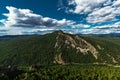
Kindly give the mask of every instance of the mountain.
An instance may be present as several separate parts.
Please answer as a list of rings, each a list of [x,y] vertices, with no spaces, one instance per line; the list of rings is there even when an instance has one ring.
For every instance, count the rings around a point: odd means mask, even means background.
[[[0,41],[0,65],[17,65],[21,66],[26,65],[24,66],[34,65],[38,65],[42,64],[43,65],[62,64],[89,64],[87,63],[94,64],[119,64],[120,62],[120,38],[113,38],[89,37],[85,37],[76,35],[72,35],[67,33],[65,33],[62,31],[58,31],[44,35],[41,35],[21,37],[15,38],[8,40],[4,41]]]
[[[111,33],[107,34],[76,34],[79,35],[86,36],[90,36],[103,37],[120,37],[120,33]]]

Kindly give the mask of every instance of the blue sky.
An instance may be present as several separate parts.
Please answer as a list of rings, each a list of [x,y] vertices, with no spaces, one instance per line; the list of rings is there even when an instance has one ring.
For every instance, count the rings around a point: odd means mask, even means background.
[[[87,34],[103,34],[116,33],[120,33],[120,26],[119,28],[120,22],[120,0],[91,0],[93,1],[87,0],[37,0],[39,1],[31,0],[22,0],[0,0],[0,35],[17,35],[36,34],[44,34],[52,32],[58,30],[63,30],[66,32],[74,34],[80,34],[78,33]]]

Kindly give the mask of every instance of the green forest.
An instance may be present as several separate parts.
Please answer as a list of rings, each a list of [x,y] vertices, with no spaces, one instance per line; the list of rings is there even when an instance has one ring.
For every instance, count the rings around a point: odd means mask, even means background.
[[[34,66],[26,67],[15,67],[15,66],[4,68],[1,67],[0,74],[0,80],[120,80],[120,68],[115,67],[111,67],[103,65],[51,65],[47,66],[43,65],[32,65]]]
[[[115,67],[115,66],[120,64],[120,53],[119,55],[120,49],[120,38],[111,38],[89,37],[84,37],[80,36],[72,35],[59,31],[57,32],[56,32],[40,36],[32,36],[16,38],[12,39],[11,36],[9,40],[4,41],[4,39],[0,39],[0,80],[120,80],[120,70],[119,66]],[[87,46],[91,44],[98,52],[97,59],[94,57],[93,52],[89,51],[88,50],[86,54],[75,49],[78,47],[83,49],[85,50],[91,49]],[[64,43],[67,41],[69,44]],[[61,61],[63,64],[58,63]],[[76,47],[72,47],[72,45],[74,46]],[[56,46],[57,43],[57,48]],[[56,58],[57,55],[57,60]]]

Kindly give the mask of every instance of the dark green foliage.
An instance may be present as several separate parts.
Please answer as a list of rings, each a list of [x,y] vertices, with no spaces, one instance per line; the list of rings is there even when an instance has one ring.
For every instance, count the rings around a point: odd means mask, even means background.
[[[82,37],[93,45],[95,46],[93,47],[97,47],[96,48],[99,52],[99,60],[98,61],[100,62],[113,63],[112,58],[113,56],[115,60],[119,62],[117,63],[120,63],[120,57],[119,59],[120,55],[120,38],[108,38],[94,37]],[[97,45],[98,45],[103,49],[98,49]],[[111,56],[108,56],[109,55]]]
[[[54,48],[55,36],[57,35],[50,34],[52,35],[37,36],[31,37],[20,39],[16,39],[8,41],[5,42],[0,44],[0,63],[4,64],[4,65],[8,64],[6,65],[24,65],[39,64],[51,64],[51,61],[53,61],[54,54],[53,50],[54,52]]]
[[[15,70],[10,70],[6,68],[3,72],[0,72],[0,80],[119,80],[120,78],[120,70],[119,68],[109,67],[102,65],[96,66],[98,65],[67,65],[65,66],[58,65],[54,66],[46,66],[37,68],[33,67],[28,67],[32,69],[27,70],[27,69],[23,71],[24,70],[19,69]],[[12,73],[15,71],[16,71],[16,73]],[[21,73],[19,72],[22,71]]]

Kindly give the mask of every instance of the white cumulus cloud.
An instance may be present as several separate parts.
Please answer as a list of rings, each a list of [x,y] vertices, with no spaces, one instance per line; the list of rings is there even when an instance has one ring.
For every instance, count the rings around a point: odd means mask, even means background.
[[[75,5],[75,8],[71,11],[73,11],[73,13],[81,14],[90,12],[96,8],[97,7],[101,6],[101,5],[106,3],[110,0],[91,0],[93,1],[89,0],[68,0],[69,3],[67,4],[71,5]],[[110,2],[109,1],[109,3],[110,3]]]
[[[6,9],[10,12],[8,13],[7,13],[2,14],[8,18],[6,19],[4,19],[0,20],[0,22],[1,22],[7,27],[12,27],[10,26],[15,27],[61,27],[73,24],[75,22],[68,20],[64,19],[60,20],[54,19],[48,17],[44,17],[40,15],[33,13],[34,12],[28,9],[19,9],[11,6],[7,6]]]
[[[119,16],[120,16],[120,0],[91,0],[93,1],[89,0],[68,0],[68,5],[74,5],[74,6],[73,8],[69,8],[69,6],[68,6],[67,12],[78,14],[85,14],[89,15],[86,17],[82,17],[85,18],[88,23],[95,23],[93,24],[108,22],[120,20],[116,17]]]
[[[113,21],[117,19],[115,18],[116,16],[115,12],[112,11],[116,11],[116,9],[111,7],[112,6],[107,6],[103,8],[100,8],[99,10],[99,8],[95,10],[91,13],[90,13],[86,19],[89,23],[99,23]]]
[[[90,26],[91,25],[83,24],[75,24],[70,26],[73,28],[84,28],[82,29],[86,28],[89,28]]]
[[[85,29],[81,31],[80,32],[84,34],[105,34],[116,33],[120,33],[120,22],[116,22],[116,23],[104,25],[102,26],[96,26],[89,29]]]

